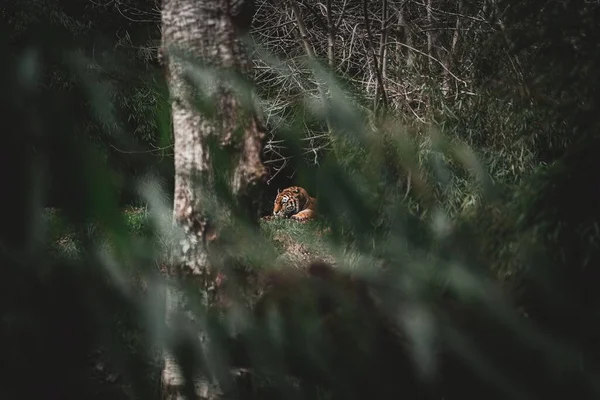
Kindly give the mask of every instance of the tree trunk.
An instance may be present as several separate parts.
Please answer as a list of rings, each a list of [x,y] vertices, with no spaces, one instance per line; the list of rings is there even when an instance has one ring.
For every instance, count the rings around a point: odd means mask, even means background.
[[[234,86],[222,74],[231,71],[249,73],[250,61],[237,34],[247,31],[248,26],[237,26],[250,23],[253,11],[252,3],[246,3],[236,0],[162,0],[162,46],[160,56],[166,72],[172,106],[175,160],[174,222],[180,234],[173,243],[171,262],[167,272],[170,278],[180,277],[197,284],[206,304],[210,305],[209,295],[214,288],[215,271],[211,269],[209,253],[211,242],[216,238],[218,223],[214,218],[213,206],[219,204],[214,189],[216,176],[213,170],[216,149],[226,155],[228,166],[233,168],[228,183],[233,198],[246,214],[254,212],[256,218],[258,210],[252,203],[252,199],[257,199],[266,177],[266,171],[261,159],[265,133],[261,122],[253,108],[245,107],[240,96],[235,95]],[[165,399],[184,399],[184,379],[172,352],[167,348],[164,353],[163,394]],[[183,292],[170,285],[166,294],[166,325],[173,329],[174,320],[182,315],[195,326],[193,315],[184,311],[185,297]],[[194,392],[196,398],[219,398],[218,390],[204,378],[194,378],[194,388],[187,382],[189,390]],[[211,112],[211,116],[197,108],[198,103],[204,104]]]

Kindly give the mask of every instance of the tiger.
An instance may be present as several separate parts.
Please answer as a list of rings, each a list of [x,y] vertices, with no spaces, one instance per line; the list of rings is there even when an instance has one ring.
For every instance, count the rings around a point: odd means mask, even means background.
[[[316,198],[310,196],[304,188],[297,186],[292,186],[280,191],[279,189],[274,203],[273,214],[274,217],[289,218],[298,221],[304,222],[316,218],[317,204]]]

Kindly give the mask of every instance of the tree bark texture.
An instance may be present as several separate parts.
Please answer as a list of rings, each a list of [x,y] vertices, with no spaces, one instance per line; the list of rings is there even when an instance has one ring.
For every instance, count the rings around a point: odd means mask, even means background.
[[[265,133],[262,122],[253,108],[245,106],[235,91],[231,82],[222,73],[233,72],[249,73],[250,61],[237,34],[245,32],[245,27],[235,26],[241,22],[248,23],[252,18],[240,18],[240,0],[162,0],[162,45],[160,57],[165,68],[172,106],[175,162],[174,221],[180,232],[173,246],[171,264],[168,269],[168,275],[193,281],[206,297],[214,282],[214,272],[210,269],[209,244],[217,236],[211,207],[219,203],[214,194],[213,145],[217,146],[221,154],[226,154],[228,166],[232,168],[228,184],[235,201],[249,212],[253,208],[258,211],[250,202],[261,190],[266,177],[266,170],[261,159]],[[184,380],[172,353],[165,348],[162,382],[164,399],[183,399]],[[183,315],[194,326],[193,316],[185,311],[185,295],[171,285],[166,292],[166,323],[173,328],[175,315]],[[195,398],[215,398],[220,396],[207,379],[198,379],[194,384]],[[210,118],[197,107],[199,96],[214,114]],[[199,76],[205,77],[201,84],[197,84]],[[205,67],[218,74],[207,73]]]

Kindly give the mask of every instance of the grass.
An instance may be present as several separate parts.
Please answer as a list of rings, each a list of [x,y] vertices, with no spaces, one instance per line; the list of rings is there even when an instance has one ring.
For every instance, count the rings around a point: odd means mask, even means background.
[[[406,321],[392,309],[408,299],[426,308],[431,304],[442,308],[447,297],[454,302],[466,300],[466,308],[473,307],[488,318],[495,312],[514,312],[509,291],[498,292],[496,283],[517,280],[514,275],[520,273],[524,263],[519,257],[521,250],[529,245],[524,233],[516,230],[520,207],[512,207],[510,193],[494,198],[484,196],[482,190],[450,196],[474,200],[463,207],[443,207],[444,195],[427,204],[427,212],[410,214],[403,199],[405,191],[370,185],[357,189],[339,176],[336,169],[324,176],[319,200],[326,205],[329,200],[329,214],[320,219],[305,223],[282,219],[261,220],[259,232],[245,231],[242,225],[233,225],[236,230],[222,235],[232,241],[223,248],[224,260],[235,260],[237,265],[254,268],[299,268],[314,259],[322,259],[341,268],[372,275],[384,271],[371,281],[398,325],[420,322]],[[98,222],[83,224],[75,223],[58,210],[48,209],[44,214],[52,251],[73,260],[86,255],[83,250],[89,242],[101,248],[107,242],[113,252],[105,251],[100,261],[112,273],[116,283],[127,290],[142,282],[148,267],[155,268],[152,257],[159,253],[160,234],[156,233],[152,213],[145,208],[127,208],[118,212],[128,239],[122,243],[129,252],[118,253],[118,240],[108,241],[109,232]],[[113,315],[104,322],[112,325],[127,353],[144,352],[147,346],[142,328],[127,323],[129,315]],[[519,316],[513,321],[516,329],[530,329],[529,323]],[[132,299],[144,304],[146,293],[142,284]],[[416,327],[410,340],[417,340],[419,335],[430,335]],[[359,164],[352,178],[360,180],[359,172],[366,169]],[[295,302],[297,293],[293,287],[287,295]],[[485,343],[489,337],[481,335],[477,338]],[[112,252],[123,257],[111,259]],[[498,356],[492,348],[487,355]],[[471,311],[460,310],[469,318]],[[114,263],[124,267],[110,269]],[[420,198],[416,197],[409,200],[417,203]],[[469,375],[456,376],[464,380]],[[457,187],[451,181],[448,186]]]
[[[275,258],[282,264],[286,264],[297,267],[310,259],[318,258],[335,264],[334,250],[335,246],[332,242],[331,231],[323,221],[312,221],[301,223],[288,219],[274,219],[269,221],[261,220],[260,225],[261,231],[264,237],[275,252]],[[72,258],[76,258],[81,255],[83,242],[89,240],[99,243],[107,240],[99,223],[95,222],[88,223],[82,228],[70,221],[58,209],[48,208],[44,214],[48,229],[49,248],[55,254]],[[152,219],[146,208],[140,207],[126,207],[120,213],[128,234],[134,239],[151,239],[153,234]]]
[[[273,219],[266,221],[261,221],[261,229],[265,236],[273,242],[276,248],[280,253],[280,257],[289,257],[293,263],[294,258],[298,258],[302,261],[306,261],[306,257],[326,259],[332,261],[332,256],[331,251],[332,247],[330,230],[322,221],[310,221],[302,223],[289,219]]]
[[[81,253],[81,247],[84,241],[89,240],[97,240],[102,237],[103,233],[101,225],[97,222],[90,222],[82,226],[73,222],[58,209],[54,208],[46,208],[43,213],[47,231],[50,250],[63,256],[71,257],[75,257]],[[132,207],[128,207],[123,209],[120,213],[128,234],[134,237],[147,237],[150,231],[150,222],[147,209],[140,207],[136,208]]]

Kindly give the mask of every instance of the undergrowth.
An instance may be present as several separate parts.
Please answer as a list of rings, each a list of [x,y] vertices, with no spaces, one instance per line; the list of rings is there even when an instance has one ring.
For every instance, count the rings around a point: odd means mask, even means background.
[[[38,65],[30,53],[10,53],[11,69],[1,70],[8,154],[15,156],[0,170],[21,183],[7,190],[9,218],[3,223],[0,251],[3,267],[0,342],[9,374],[0,386],[0,397],[94,397],[82,374],[95,366],[86,356],[99,349],[119,375],[121,395],[151,399],[158,380],[160,349],[174,345],[187,378],[199,371],[231,388],[230,367],[253,371],[259,382],[238,397],[297,398],[386,398],[384,389],[407,398],[418,398],[422,386],[443,391],[432,398],[466,399],[473,395],[488,399],[557,398],[599,398],[600,357],[597,283],[600,278],[600,236],[596,176],[599,145],[596,133],[594,59],[582,60],[578,52],[569,52],[573,37],[552,34],[543,45],[531,44],[525,55],[542,79],[530,81],[531,98],[492,86],[456,100],[435,98],[435,87],[419,86],[435,109],[417,116],[400,111],[377,114],[364,109],[371,102],[346,97],[341,80],[316,65],[309,75],[320,78],[331,96],[327,110],[310,96],[302,97],[272,133],[292,170],[280,172],[318,198],[320,219],[304,224],[289,220],[260,221],[259,226],[235,219],[223,225],[210,263],[230,278],[264,275],[271,279],[260,297],[250,287],[251,301],[236,294],[238,284],[230,285],[232,296],[218,313],[206,308],[193,279],[177,281],[164,276],[169,250],[181,232],[172,227],[172,202],[158,179],[147,178],[138,194],[145,208],[121,210],[116,189],[125,183],[81,132],[69,104],[36,96],[36,75],[23,76],[20,62]],[[571,21],[579,20],[577,7],[554,2],[540,12],[523,5],[525,14],[506,35],[528,32],[528,20],[550,28],[567,6]],[[180,323],[165,324],[164,287],[179,284],[188,301]],[[65,177],[63,209],[42,211],[50,183],[44,172],[52,167]],[[550,49],[564,50],[588,81],[559,74],[572,68]],[[90,115],[102,115],[112,105],[99,100],[86,105]],[[583,32],[579,46],[594,55],[594,35]],[[62,150],[49,165],[46,157],[51,143]],[[162,123],[157,136],[170,137],[170,123]],[[311,143],[316,131],[326,126],[328,134]],[[209,339],[201,345],[197,341],[200,331]],[[216,202],[225,215],[229,202]],[[32,380],[32,385],[21,385],[22,376]],[[314,260],[335,266],[330,271]],[[102,126],[115,123],[111,114]],[[502,72],[495,75],[502,87]]]

